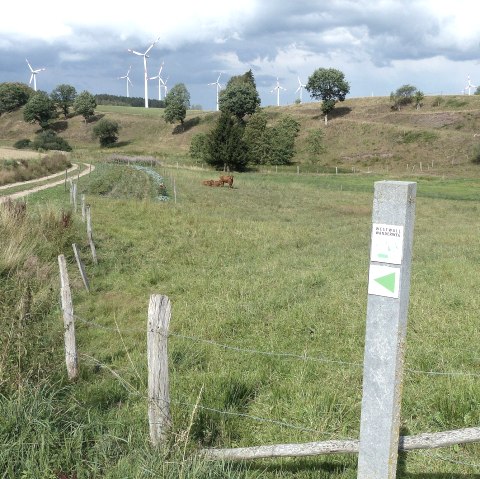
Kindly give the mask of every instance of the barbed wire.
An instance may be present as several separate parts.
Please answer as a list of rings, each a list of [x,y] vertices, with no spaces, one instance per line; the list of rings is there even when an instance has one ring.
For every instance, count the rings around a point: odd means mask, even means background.
[[[170,332],[167,337],[175,337],[181,339],[207,344],[226,350],[251,354],[256,354],[273,357],[289,358],[293,359],[331,364],[337,364],[343,366],[347,366],[363,368],[363,363],[311,356],[305,354],[301,355],[296,353],[285,352],[267,351],[251,348],[243,348],[236,346],[229,345],[217,342],[212,340]],[[405,372],[433,376],[458,377],[480,377],[480,373],[476,373],[460,371],[444,371],[422,370],[410,368],[404,368]],[[123,328],[120,330],[117,328],[109,327],[87,320],[76,315],[73,317],[85,324],[105,330],[117,333],[124,332],[144,333],[144,330],[139,328]]]
[[[317,434],[318,435],[326,435],[319,430],[275,419],[261,417],[238,412],[222,410],[220,409],[187,402],[174,399],[170,399],[169,403],[193,408],[196,407],[196,408],[224,415],[245,418],[260,422],[265,422],[283,427]],[[147,400],[147,396],[139,391],[112,368],[93,357],[86,354],[79,354],[99,366],[103,367],[115,377],[123,386],[126,390]],[[158,398],[158,400],[164,403],[168,403],[169,402]]]

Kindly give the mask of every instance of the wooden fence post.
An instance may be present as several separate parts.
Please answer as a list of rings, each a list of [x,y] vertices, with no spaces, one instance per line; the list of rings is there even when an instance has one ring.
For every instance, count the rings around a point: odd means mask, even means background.
[[[403,367],[410,282],[410,269],[412,252],[415,211],[416,182],[380,181],[375,183],[372,218],[372,230],[368,287],[367,320],[364,361],[363,390],[360,431],[360,441],[357,479],[394,479],[396,475],[399,437],[401,394],[403,379]]]
[[[168,338],[168,331],[171,314],[171,304],[169,298],[163,295],[151,295],[148,311],[147,340],[148,360],[148,411],[150,434],[150,440],[154,446],[162,445],[165,441],[168,430],[171,426],[167,348]]]
[[[81,197],[81,206],[82,218],[82,222],[85,222],[86,214],[86,207],[85,198],[85,194],[82,194]]]
[[[66,168],[65,171],[65,176],[64,187],[66,193],[67,190],[67,182],[68,172],[68,168]]]
[[[73,204],[73,182],[71,178],[69,180],[70,201],[70,204]]]
[[[90,292],[88,279],[85,270],[83,263],[81,260],[79,252],[76,244],[74,242],[72,245],[77,264],[78,267],[82,278],[82,280],[87,291],[88,292]]]
[[[64,325],[64,331],[65,353],[66,363],[68,378],[72,380],[76,379],[78,375],[78,360],[75,336],[75,329],[72,300],[66,263],[64,255],[59,255],[58,260],[60,272],[61,292],[61,297]]]
[[[76,214],[77,210],[77,182],[73,183],[73,203],[74,211]]]
[[[91,210],[90,205],[87,205],[86,208],[87,231],[87,235],[90,247],[92,254],[92,258],[94,262],[95,265],[98,265],[98,262],[96,253],[96,249],[94,244],[93,237],[91,221]]]

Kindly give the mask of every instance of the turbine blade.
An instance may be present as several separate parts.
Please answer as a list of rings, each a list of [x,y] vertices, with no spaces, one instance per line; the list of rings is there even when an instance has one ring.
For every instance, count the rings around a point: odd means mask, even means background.
[[[31,84],[33,80],[34,76],[33,72],[30,78],[29,84]]]
[[[26,62],[31,72],[33,72],[33,69],[27,59],[26,58]]]

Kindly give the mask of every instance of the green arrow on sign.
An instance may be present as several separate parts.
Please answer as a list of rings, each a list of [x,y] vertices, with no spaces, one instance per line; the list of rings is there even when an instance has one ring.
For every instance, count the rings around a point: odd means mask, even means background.
[[[391,273],[384,276],[377,278],[375,278],[375,281],[385,288],[394,293],[395,289],[395,273]]]

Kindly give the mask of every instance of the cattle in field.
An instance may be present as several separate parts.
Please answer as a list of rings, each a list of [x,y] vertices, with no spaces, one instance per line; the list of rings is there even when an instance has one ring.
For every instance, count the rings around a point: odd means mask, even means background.
[[[214,180],[203,180],[202,183],[203,185],[208,186],[213,186]]]
[[[223,184],[221,180],[214,180],[213,182],[213,186],[220,187],[218,186],[223,186]]]
[[[222,187],[226,182],[228,184],[230,188],[233,188],[233,176],[231,175],[221,175],[220,178],[220,182],[222,183]]]

